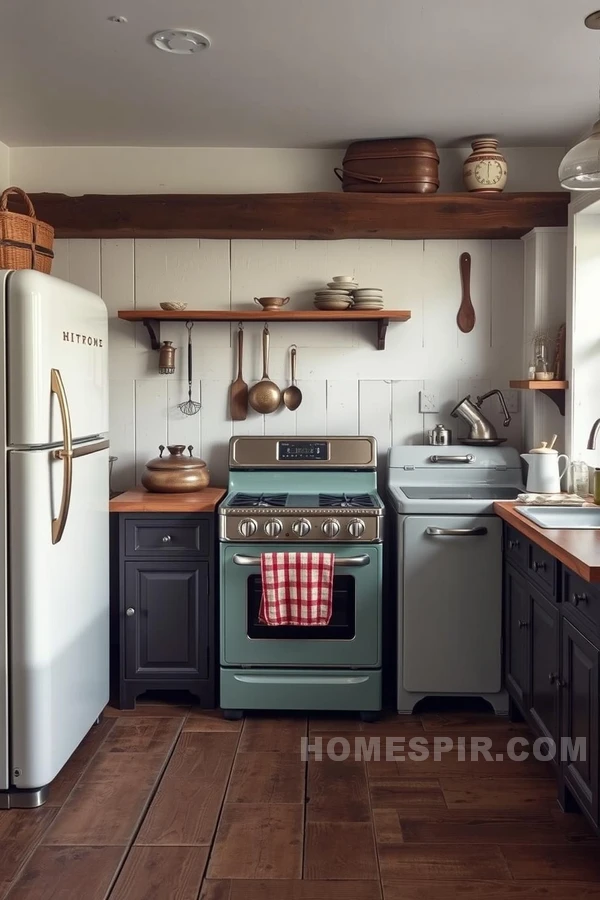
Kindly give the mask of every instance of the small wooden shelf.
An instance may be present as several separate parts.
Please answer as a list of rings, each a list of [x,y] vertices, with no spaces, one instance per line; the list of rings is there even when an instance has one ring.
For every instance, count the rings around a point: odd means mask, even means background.
[[[540,391],[548,396],[557,406],[563,417],[565,413],[565,392],[569,387],[569,382],[564,380],[558,381],[518,380],[512,380],[508,382],[511,389],[528,390]]]
[[[124,320],[143,323],[148,332],[152,349],[156,350],[160,349],[160,322],[185,322],[189,321],[220,322],[317,322],[338,322],[367,321],[377,323],[377,350],[384,350],[387,329],[390,322],[405,322],[411,318],[411,312],[407,310],[388,309],[369,311],[350,310],[346,311],[284,310],[270,313],[258,310],[200,310],[166,311],[160,309],[140,310],[119,310],[118,317]]]

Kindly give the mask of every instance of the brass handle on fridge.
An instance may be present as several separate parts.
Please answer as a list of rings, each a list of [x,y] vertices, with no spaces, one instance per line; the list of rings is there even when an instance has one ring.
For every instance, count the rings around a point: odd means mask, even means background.
[[[54,459],[63,461],[63,484],[60,508],[57,518],[52,520],[52,543],[56,544],[61,540],[67,520],[71,501],[73,454],[72,431],[68,402],[60,371],[56,369],[51,369],[51,392],[57,395],[62,422],[63,438],[63,447],[54,451],[52,455]]]

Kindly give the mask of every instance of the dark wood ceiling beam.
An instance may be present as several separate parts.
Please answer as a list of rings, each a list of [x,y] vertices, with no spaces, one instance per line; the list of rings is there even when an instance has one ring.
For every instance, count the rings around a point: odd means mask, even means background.
[[[78,197],[45,193],[31,195],[38,217],[54,226],[57,238],[198,238],[221,239],[307,239],[326,240],[367,238],[390,239],[478,239],[518,238],[535,227],[562,226],[567,224],[568,192],[521,193],[477,196],[466,193],[423,195],[337,193],[245,194],[84,195]]]

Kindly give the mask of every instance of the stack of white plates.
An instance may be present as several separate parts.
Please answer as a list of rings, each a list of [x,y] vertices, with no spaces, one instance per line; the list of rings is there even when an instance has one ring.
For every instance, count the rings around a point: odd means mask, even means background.
[[[376,288],[358,288],[353,291],[354,303],[354,308],[360,310],[360,309],[369,310],[375,310],[383,308],[384,303],[383,298],[383,293],[382,289]]]
[[[327,310],[343,310],[349,308],[352,304],[352,295],[350,290],[337,289],[323,289],[315,292],[315,297],[314,304],[318,309]]]
[[[328,283],[327,287],[315,292],[315,305],[318,309],[329,310],[343,310],[349,308],[352,304],[353,298],[352,293],[354,289],[359,287],[353,276],[335,276],[332,281]]]

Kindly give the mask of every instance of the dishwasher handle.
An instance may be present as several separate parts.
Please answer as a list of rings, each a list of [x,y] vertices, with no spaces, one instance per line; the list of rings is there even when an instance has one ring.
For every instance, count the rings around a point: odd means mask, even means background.
[[[426,530],[426,534],[430,536],[445,536],[468,537],[473,537],[484,536],[488,534],[488,528],[480,526],[481,527],[469,528],[458,528],[450,529],[434,527],[428,527]]]
[[[428,459],[432,463],[448,463],[469,464],[475,460],[475,457],[471,454],[467,454],[465,455],[433,455]]]
[[[354,557],[336,557],[334,564],[336,568],[341,567],[361,567],[368,566],[371,561],[370,557],[366,554]],[[232,558],[234,564],[242,566],[259,566],[261,562],[260,556],[247,556],[239,554],[234,554]]]

